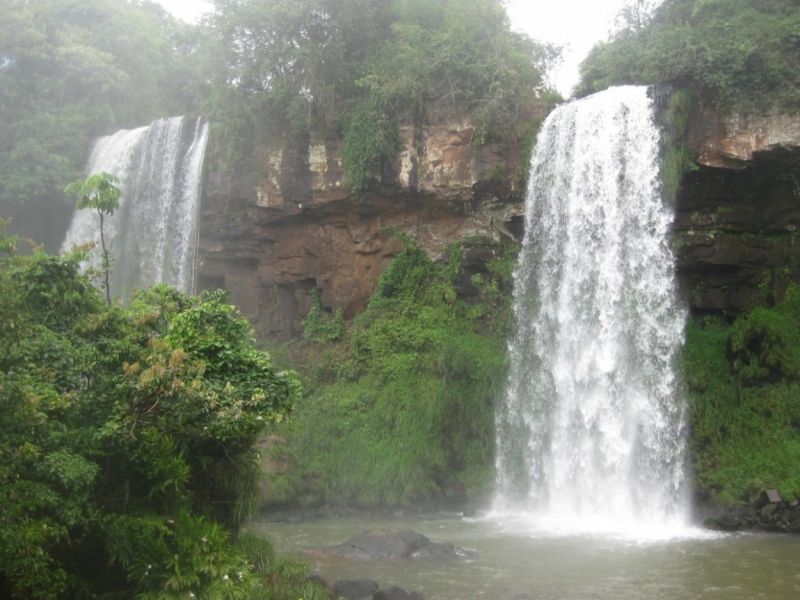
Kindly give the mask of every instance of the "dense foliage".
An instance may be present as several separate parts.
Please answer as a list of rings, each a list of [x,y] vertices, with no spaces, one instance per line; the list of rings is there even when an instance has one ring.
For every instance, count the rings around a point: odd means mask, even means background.
[[[240,526],[254,508],[257,468],[254,444],[266,425],[282,418],[291,408],[299,387],[291,373],[275,373],[266,354],[252,347],[248,325],[218,292],[192,299],[163,285],[138,294],[129,308],[104,303],[98,289],[77,272],[79,255],[57,258],[37,252],[27,257],[15,256],[15,240],[0,234],[0,597],[6,598],[71,598],[106,594],[145,598],[285,598],[263,583],[267,580],[306,584],[302,571],[276,565],[268,545],[250,538],[237,538]]]
[[[31,200],[57,202],[65,185],[81,176],[91,139],[125,127],[141,126],[158,117],[203,110],[210,116],[218,142],[226,147],[229,167],[250,156],[253,148],[280,134],[302,141],[312,134],[341,140],[344,165],[352,190],[367,186],[384,159],[394,155],[400,143],[397,126],[400,119],[422,125],[457,113],[474,115],[479,142],[498,135],[526,135],[531,104],[545,89],[545,75],[558,51],[511,30],[502,0],[214,0],[215,13],[204,23],[189,26],[172,18],[160,5],[148,0],[0,0],[0,158],[0,211],[7,216],[13,207]]]
[[[65,185],[81,176],[90,142],[96,136],[110,133],[116,129],[143,125],[153,119],[174,113],[181,114],[197,106],[200,87],[195,71],[198,36],[190,28],[173,19],[161,6],[147,0],[0,0],[0,140],[0,207],[44,196],[59,196]]]
[[[319,316],[306,320],[306,335],[313,339],[290,344],[288,349],[293,361],[303,373],[308,393],[298,401],[293,422],[282,429],[290,432],[289,456],[275,457],[294,464],[288,474],[270,476],[267,500],[274,502],[294,501],[310,496],[318,500],[353,501],[369,505],[406,503],[444,497],[458,498],[488,490],[493,482],[494,428],[494,403],[506,377],[504,338],[510,315],[508,292],[511,252],[497,246],[487,274],[473,277],[482,292],[481,303],[469,305],[456,299],[456,285],[460,277],[461,248],[453,247],[449,263],[436,265],[408,238],[403,237],[405,248],[382,274],[379,287],[368,308],[344,333],[334,318],[326,326]],[[284,445],[274,449],[286,453]]]
[[[800,107],[800,55],[797,50],[800,37],[800,6],[795,0],[665,0],[648,18],[629,23],[610,42],[596,46],[582,65],[578,95],[584,95],[618,84],[647,84],[671,82],[711,98],[722,108],[744,111],[761,111],[773,108],[795,109]]]
[[[558,55],[555,49],[512,31],[501,0],[243,0],[215,0],[216,14],[210,22],[224,67],[217,82],[218,95],[212,100],[212,116],[231,143],[232,161],[243,155],[257,137],[287,131],[298,137],[311,133],[343,140],[342,158],[352,189],[364,188],[383,159],[394,155],[398,144],[397,121],[423,124],[458,113],[475,115],[478,140],[526,127],[528,106],[544,89],[546,71]]]
[[[699,491],[719,502],[736,505],[741,501],[754,500],[763,489],[776,488],[786,499],[800,497],[800,394],[800,286],[789,287],[785,300],[774,308],[756,308],[729,324],[721,318],[697,317],[689,323],[684,360],[684,372],[689,392],[693,458]]]

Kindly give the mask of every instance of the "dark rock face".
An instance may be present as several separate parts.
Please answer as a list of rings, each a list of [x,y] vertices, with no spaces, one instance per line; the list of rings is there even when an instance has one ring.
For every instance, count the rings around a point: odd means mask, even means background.
[[[435,543],[425,536],[411,530],[377,530],[360,534],[337,546],[316,551],[328,555],[360,560],[416,558],[425,559],[455,558],[467,555],[465,551],[449,543]]]
[[[734,315],[758,305],[770,304],[781,299],[789,282],[800,282],[800,178],[800,115],[783,114],[766,116],[721,115],[710,105],[701,102],[693,108],[686,137],[687,144],[696,153],[699,169],[686,174],[677,195],[674,244],[678,274],[684,297],[696,312],[725,312]]]
[[[800,281],[800,175],[800,150],[780,150],[756,153],[752,161],[743,169],[726,169],[703,167],[686,175],[678,195],[673,247],[676,255],[677,271],[683,292],[693,309],[703,312],[726,311],[733,314],[781,299],[790,281]]]

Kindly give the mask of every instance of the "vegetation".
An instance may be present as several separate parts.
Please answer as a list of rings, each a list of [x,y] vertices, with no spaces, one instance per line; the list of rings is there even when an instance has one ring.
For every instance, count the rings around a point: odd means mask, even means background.
[[[50,197],[57,202],[66,184],[82,176],[87,151],[92,138],[126,126],[140,126],[155,118],[175,113],[182,114],[197,106],[203,79],[197,77],[199,34],[169,16],[161,6],[147,0],[132,2],[120,0],[0,0],[0,130],[0,206],[6,214],[10,206],[40,197]]]
[[[118,185],[120,180],[115,176],[104,172],[90,176],[85,181],[81,180],[71,183],[65,190],[66,194],[78,197],[77,206],[78,210],[89,209],[94,210],[98,213],[102,256],[101,266],[103,273],[103,284],[106,294],[106,299],[108,304],[112,303],[110,284],[110,275],[112,262],[110,252],[110,248],[106,246],[105,237],[104,221],[105,217],[113,215],[119,207],[121,191]]]
[[[213,119],[230,142],[230,161],[238,160],[256,140],[269,133],[314,134],[343,140],[343,161],[352,190],[364,189],[385,160],[393,157],[398,145],[397,123],[401,120],[422,125],[457,114],[473,114],[480,143],[498,135],[522,135],[532,103],[545,88],[545,74],[557,56],[557,50],[511,30],[502,0],[299,0],[289,3],[275,0],[216,1],[217,14],[210,24],[224,64],[216,83],[220,92],[211,104]]]
[[[106,303],[90,281],[77,273],[79,253],[57,258],[36,251],[29,257],[16,256],[16,240],[0,233],[0,508],[0,594],[3,598],[48,599],[101,595],[144,598],[296,598],[308,584],[301,567],[277,564],[268,544],[239,534],[239,529],[254,507],[257,465],[253,446],[266,424],[282,419],[291,408],[300,389],[292,373],[275,373],[266,354],[253,348],[248,325],[218,292],[193,299],[162,285],[140,293],[128,308]]]
[[[796,468],[800,458],[800,286],[789,287],[785,300],[774,308],[757,308],[730,324],[719,318],[697,317],[689,323],[683,366],[689,393],[694,464],[699,491],[722,504],[733,504],[754,499],[763,489],[776,488],[786,498],[800,497],[800,474]]]
[[[664,149],[661,170],[661,177],[664,195],[671,200],[675,199],[684,175],[687,171],[697,170],[694,153],[685,145],[685,139],[688,128],[693,100],[692,94],[687,90],[679,90],[669,95],[665,116],[666,126],[663,130],[661,142]]]
[[[627,21],[610,42],[597,45],[582,65],[578,95],[583,96],[618,84],[647,84],[672,82],[713,100],[723,109],[750,112],[775,108],[796,109],[800,106],[800,60],[797,51],[798,31],[800,27],[800,6],[794,0],[665,0],[657,9],[640,13],[644,17]]]
[[[480,143],[498,136],[525,136],[533,103],[545,90],[545,74],[557,56],[557,50],[511,30],[502,0],[215,0],[216,13],[205,23],[190,26],[173,19],[161,6],[149,0],[0,0],[0,140],[0,211],[7,216],[30,200],[57,202],[65,185],[81,176],[90,140],[123,127],[140,126],[160,116],[202,111],[209,115],[230,166],[250,156],[254,147],[279,134],[303,140],[311,135],[342,140],[344,165],[351,189],[366,189],[387,158],[393,157],[399,145],[397,124],[402,121],[423,125],[455,115],[473,115]]]
[[[498,246],[489,272],[474,281],[482,290],[481,303],[469,305],[457,299],[456,286],[460,277],[461,248],[453,246],[448,264],[435,264],[407,237],[399,233],[405,247],[380,277],[379,287],[366,312],[354,320],[340,340],[325,342],[319,332],[337,330],[335,322],[306,317],[306,341],[291,343],[288,348],[294,363],[301,368],[308,391],[297,404],[292,423],[281,427],[292,435],[289,456],[279,457],[294,464],[289,474],[270,476],[268,501],[276,502],[297,501],[310,495],[320,501],[353,501],[367,505],[400,504],[487,491],[493,481],[494,403],[506,377],[504,337],[510,318],[508,291],[512,253]]]

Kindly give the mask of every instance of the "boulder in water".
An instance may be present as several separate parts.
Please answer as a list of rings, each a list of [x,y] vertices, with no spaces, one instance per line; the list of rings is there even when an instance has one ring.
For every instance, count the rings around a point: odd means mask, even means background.
[[[372,580],[339,580],[334,582],[333,589],[338,596],[347,600],[373,600],[374,595],[379,589],[379,584]]]
[[[314,552],[327,555],[364,560],[412,558],[450,558],[467,556],[467,551],[450,543],[439,543],[433,542],[425,536],[411,530],[377,530],[362,533],[339,545]]]
[[[385,590],[381,590],[374,594],[371,600],[424,600],[423,596],[417,592],[409,592],[401,587],[393,586]]]

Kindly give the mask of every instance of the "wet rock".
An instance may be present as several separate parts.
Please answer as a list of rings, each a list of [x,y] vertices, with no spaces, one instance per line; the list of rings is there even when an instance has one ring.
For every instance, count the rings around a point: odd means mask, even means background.
[[[333,589],[337,595],[348,600],[372,600],[375,594],[379,589],[378,583],[372,580],[339,580],[334,582]]]
[[[737,516],[726,515],[718,518],[712,518],[708,519],[704,522],[705,528],[715,531],[731,532],[742,531],[750,528],[750,526]]]
[[[439,543],[433,542],[425,536],[411,530],[377,530],[360,534],[341,544],[333,547],[316,551],[329,555],[363,560],[412,558],[454,558],[468,555],[466,551],[449,543]]]
[[[333,586],[329,580],[325,576],[325,575],[318,571],[314,571],[307,576],[307,580],[311,583],[317,584],[324,589],[329,592],[333,592],[334,590]]]
[[[371,600],[424,600],[423,596],[417,592],[409,592],[401,587],[393,586],[385,590],[381,590],[374,594]]]

